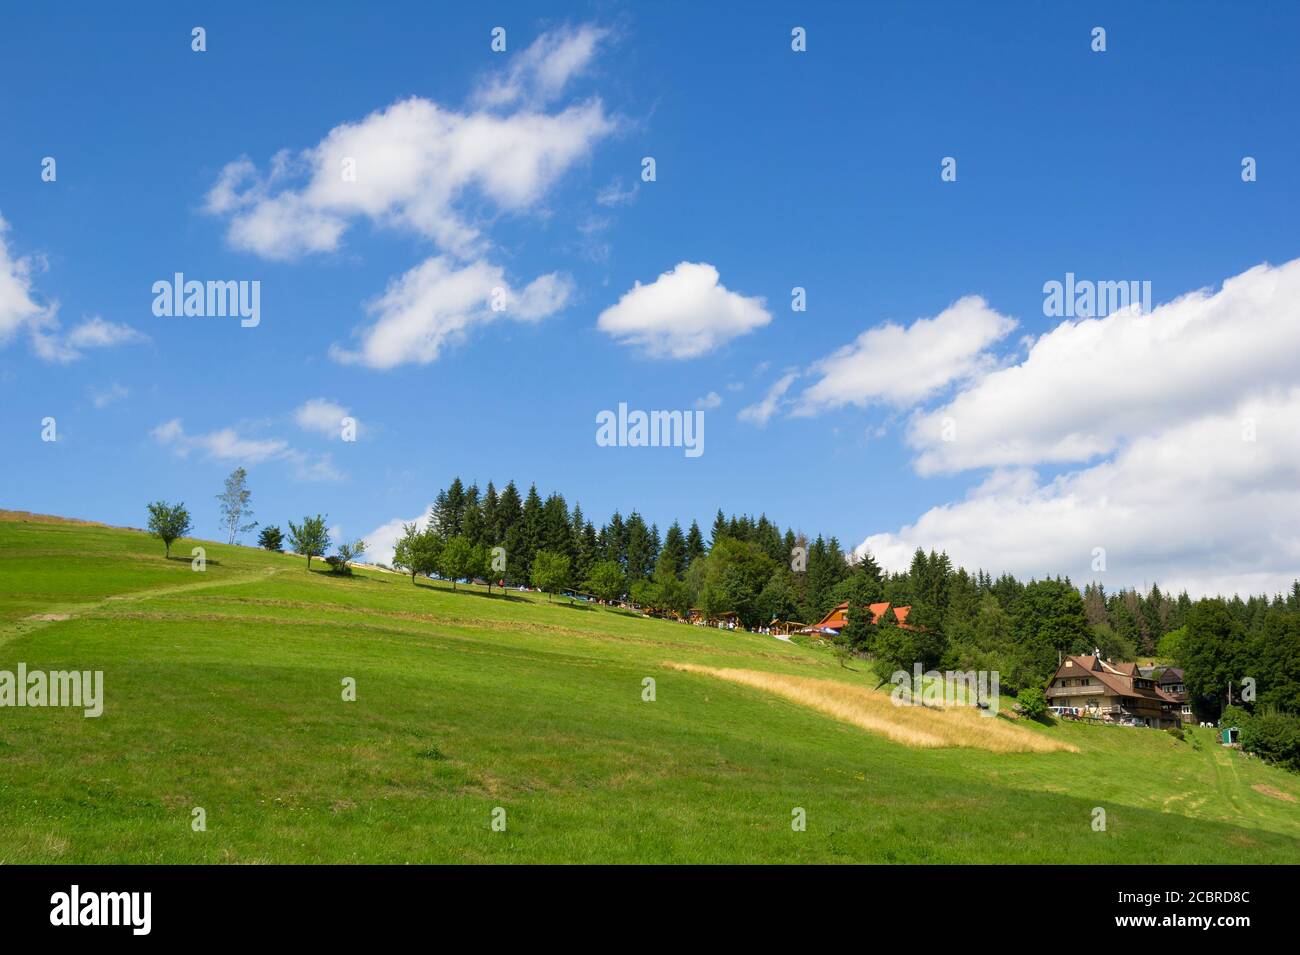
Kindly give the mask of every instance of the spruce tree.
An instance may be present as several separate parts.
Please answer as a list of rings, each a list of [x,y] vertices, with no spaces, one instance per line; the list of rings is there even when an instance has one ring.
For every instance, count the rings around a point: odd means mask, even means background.
[[[686,538],[686,563],[683,567],[689,567],[692,562],[706,555],[707,551],[700,528],[697,521],[693,520]]]
[[[719,508],[716,515],[712,528],[709,546],[710,551],[717,546],[718,542],[728,534],[728,523],[721,508]]]
[[[678,522],[674,521],[666,533],[661,551],[661,561],[665,558],[670,560],[677,576],[682,576],[689,562],[687,547],[687,541]]]

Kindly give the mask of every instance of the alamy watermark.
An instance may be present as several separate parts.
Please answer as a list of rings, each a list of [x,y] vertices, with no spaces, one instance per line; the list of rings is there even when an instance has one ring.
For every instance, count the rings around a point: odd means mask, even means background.
[[[1043,284],[1044,301],[1043,310],[1046,317],[1074,317],[1087,318],[1100,317],[1136,306],[1140,313],[1149,315],[1152,305],[1151,281],[1095,281],[1076,278],[1074,272],[1066,272],[1065,281],[1051,280]]]
[[[0,669],[0,707],[60,707],[83,708],[85,718],[97,718],[103,713],[103,671],[28,671],[26,664],[19,662],[17,672]]]
[[[1000,698],[1000,675],[998,671],[923,671],[921,663],[916,662],[910,674],[903,670],[895,670],[890,681],[895,684],[890,696],[895,706],[955,706],[962,705],[977,706],[982,716],[996,716],[999,710]]]
[[[620,402],[617,411],[603,410],[596,415],[596,444],[601,447],[680,447],[685,449],[685,456],[689,458],[700,457],[704,451],[704,412],[700,409],[681,411],[629,411],[626,402]]]
[[[50,924],[57,927],[66,926],[115,926],[130,927],[135,936],[149,935],[151,930],[151,892],[145,891],[100,892],[82,891],[79,885],[73,884],[68,892],[56,892],[50,898],[51,909]]]
[[[172,281],[160,280],[153,283],[152,290],[155,296],[152,309],[156,317],[241,317],[241,327],[252,328],[260,325],[260,280],[216,281],[185,280],[183,273],[175,273]]]

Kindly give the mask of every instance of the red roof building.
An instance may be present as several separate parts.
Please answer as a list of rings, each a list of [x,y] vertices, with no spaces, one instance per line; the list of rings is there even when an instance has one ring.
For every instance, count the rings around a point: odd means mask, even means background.
[[[848,623],[847,615],[849,604],[846,600],[833,608],[822,620],[800,632],[809,633],[841,632]],[[890,608],[889,602],[879,602],[868,605],[872,624],[879,624]],[[911,608],[909,605],[892,608],[897,625],[905,629],[914,629],[905,623]]]

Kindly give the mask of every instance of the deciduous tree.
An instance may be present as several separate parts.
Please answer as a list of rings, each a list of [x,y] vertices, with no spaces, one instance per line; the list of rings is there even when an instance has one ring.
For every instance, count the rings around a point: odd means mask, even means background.
[[[169,557],[171,544],[191,531],[192,525],[189,513],[182,502],[172,506],[163,500],[147,504],[149,514],[148,529],[152,535],[161,539],[165,545],[165,556]]]
[[[300,524],[295,524],[292,520],[288,521],[290,530],[288,537],[290,545],[295,552],[306,557],[308,571],[313,557],[323,556],[330,546],[330,541],[326,518],[319,514],[314,517],[305,516]]]
[[[251,492],[247,487],[247,475],[245,469],[241,467],[236,469],[227,477],[223,492],[217,496],[220,506],[222,521],[228,532],[228,543],[234,544],[239,534],[254,529],[257,525],[256,521],[244,522],[252,516],[251,501]]]

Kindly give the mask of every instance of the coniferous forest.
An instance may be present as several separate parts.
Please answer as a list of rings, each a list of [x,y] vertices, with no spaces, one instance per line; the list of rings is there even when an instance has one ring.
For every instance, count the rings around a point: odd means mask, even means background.
[[[706,532],[695,522],[659,528],[633,509],[626,516],[616,511],[600,526],[558,492],[543,498],[534,484],[522,496],[513,480],[500,491],[490,481],[484,490],[457,478],[437,495],[425,530],[407,525],[393,562],[408,573],[535,587],[553,593],[575,591],[684,618],[693,608],[709,616],[733,614],[739,625],[752,630],[776,621],[816,622],[838,604],[848,602],[847,625],[837,639],[845,649],[871,659],[880,674],[921,663],[925,668],[998,671],[1003,689],[1013,693],[1045,684],[1064,654],[1090,654],[1095,650],[1113,661],[1147,660],[1184,669],[1189,694],[1199,718],[1216,719],[1229,707],[1247,745],[1300,769],[1300,579],[1287,594],[1192,598],[1185,592],[1174,596],[1153,585],[1147,594],[1088,583],[1081,592],[1066,576],[1022,581],[1008,574],[954,566],[946,553],[917,550],[906,572],[886,572],[868,553],[848,554],[836,537],[783,528],[765,516],[718,514]],[[904,628],[889,613],[875,621],[866,606],[879,602],[912,607]]]

